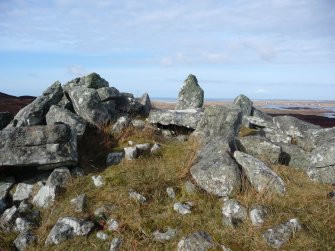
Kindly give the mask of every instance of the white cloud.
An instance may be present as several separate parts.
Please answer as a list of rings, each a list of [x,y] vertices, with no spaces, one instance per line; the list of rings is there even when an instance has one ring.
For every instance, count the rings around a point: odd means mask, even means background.
[[[68,66],[67,69],[66,68],[68,74],[74,77],[80,77],[87,74],[88,73],[82,66],[76,65],[70,65],[72,66]]]

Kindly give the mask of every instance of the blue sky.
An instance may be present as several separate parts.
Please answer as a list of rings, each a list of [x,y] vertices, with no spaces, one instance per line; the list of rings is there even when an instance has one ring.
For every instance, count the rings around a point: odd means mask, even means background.
[[[56,80],[65,83],[75,77],[94,72],[98,73],[121,91],[131,92],[138,96],[145,92],[149,93],[151,97],[176,97],[183,81],[189,73],[195,74],[204,90],[206,98],[232,98],[243,93],[254,99],[335,99],[335,1],[331,0],[164,0],[118,0],[0,0],[0,91],[15,95],[38,95]]]

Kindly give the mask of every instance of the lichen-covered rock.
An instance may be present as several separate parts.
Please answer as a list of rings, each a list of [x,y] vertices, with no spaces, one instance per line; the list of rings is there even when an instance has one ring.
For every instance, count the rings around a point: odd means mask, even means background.
[[[98,233],[97,231],[96,237],[99,239],[103,240],[107,240],[108,239],[108,235],[105,233],[101,231],[99,231]]]
[[[198,231],[182,238],[178,243],[177,248],[178,251],[205,251],[210,249],[214,247],[214,244],[211,237],[208,233],[202,231]]]
[[[252,223],[252,225],[256,226],[260,226],[264,224],[266,215],[267,215],[267,211],[263,206],[259,205],[253,205],[249,210],[249,217]]]
[[[335,141],[330,141],[332,142],[327,141],[329,142],[325,142],[317,147],[318,148],[313,149],[310,155],[310,167],[314,167],[319,168],[335,165]]]
[[[335,184],[335,165],[332,166],[331,166],[320,168],[309,168],[307,171],[307,175],[314,181],[326,184]]]
[[[116,88],[112,87],[102,87],[97,90],[99,96],[102,102],[111,101],[109,100],[114,100],[119,97],[120,97],[121,94],[120,93]]]
[[[253,110],[253,114],[252,112],[253,117],[260,119],[265,122],[269,123],[269,125],[273,126],[273,117],[268,114],[261,111],[254,107]]]
[[[62,168],[57,168],[53,170],[53,171],[48,178],[46,185],[51,186],[60,187],[64,187],[68,186],[72,179],[71,174],[68,168],[64,167],[60,167]]]
[[[109,231],[118,231],[120,226],[120,225],[118,221],[114,219],[111,219],[107,221],[107,227]]]
[[[166,192],[169,198],[174,199],[176,198],[176,195],[174,190],[173,187],[168,187],[167,189],[166,187]]]
[[[6,129],[0,131],[0,167],[7,167],[5,168],[16,167],[23,168],[27,166],[36,166],[40,169],[52,169],[61,166],[71,166],[76,165],[78,157],[77,154],[77,139],[76,134],[67,124],[56,124],[54,125],[42,126],[22,127]]]
[[[122,131],[128,127],[131,121],[128,116],[122,116],[115,122],[110,132],[111,134],[115,136],[119,135]]]
[[[8,195],[8,192],[11,188],[14,185],[15,181],[14,177],[6,177],[8,178],[1,179],[0,182],[0,215],[3,213],[8,206],[8,204],[6,200]]]
[[[130,190],[129,193],[129,197],[137,202],[141,204],[145,204],[147,202],[147,198],[141,194],[136,191]]]
[[[173,209],[180,214],[184,215],[186,214],[190,214],[191,212],[192,207],[192,203],[188,202],[185,203],[177,202],[173,205]]]
[[[74,112],[74,110],[73,106],[71,102],[68,98],[64,92],[62,99],[55,105],[63,109],[70,110],[68,111]]]
[[[203,106],[204,98],[204,93],[203,89],[199,86],[197,79],[194,75],[190,74],[184,82],[184,83],[178,95],[178,102],[175,109],[178,110],[190,109],[195,108],[200,108]]]
[[[264,127],[271,128],[275,127],[275,126],[272,121],[272,119],[270,120],[265,120],[265,119],[254,116],[246,116],[245,119],[246,120],[253,126],[261,128],[266,128]]]
[[[282,149],[282,153],[280,159],[280,163],[292,167],[300,169],[305,170],[310,166],[310,153],[305,151],[297,145],[281,143],[277,143]]]
[[[18,235],[16,239],[14,241],[14,246],[15,246],[17,250],[22,251],[26,250],[29,246],[37,242],[37,238],[32,232],[28,231],[26,232],[24,232]]]
[[[16,219],[19,215],[18,208],[17,210],[16,206],[12,206],[11,208],[6,209],[3,213],[0,218],[0,230],[4,231],[5,232],[9,232],[13,231],[14,225],[14,223]]]
[[[124,152],[112,152],[114,153],[109,153],[107,157],[106,164],[108,166],[114,165],[118,165],[122,160],[124,157]]]
[[[273,143],[269,140],[262,136],[256,135],[254,136],[249,136],[243,137],[239,139],[240,147],[239,145],[240,150],[255,157],[271,163],[273,164],[277,164],[280,156],[281,154],[281,147]]]
[[[145,121],[138,119],[133,119],[131,122],[131,124],[134,128],[139,129],[144,129],[145,127]]]
[[[142,108],[139,115],[146,116],[148,116],[150,112],[152,106],[151,105],[151,101],[149,96],[148,93],[144,93],[142,96],[142,97],[136,99],[138,103],[139,102],[142,106]]]
[[[37,226],[33,223],[33,222],[26,218],[19,217],[15,219],[14,231],[16,231],[20,233],[26,232]]]
[[[48,125],[51,125],[57,123],[63,123],[67,124],[73,128],[75,128],[78,138],[81,138],[85,132],[86,128],[86,121],[77,115],[68,110],[55,105],[51,106],[49,111],[46,115],[46,121]]]
[[[16,188],[15,192],[13,195],[13,200],[14,202],[18,202],[29,199],[32,193],[33,189],[33,184],[26,182],[22,182],[24,183],[19,183]]]
[[[310,152],[316,148],[325,144],[330,143],[335,141],[335,127],[331,127],[333,128],[324,128],[316,130],[315,129],[309,130],[307,131],[307,135],[304,144],[299,146],[305,149],[305,150]]]
[[[100,187],[104,185],[105,183],[103,177],[100,175],[96,176],[92,176],[93,184],[94,182],[95,187]]]
[[[293,235],[295,233],[301,229],[301,227],[297,219],[292,219],[287,222],[273,227],[273,228],[268,229],[263,235],[264,238],[266,242],[270,247],[278,249],[279,248],[287,242],[289,241],[289,240]]]
[[[124,149],[125,155],[125,159],[128,160],[132,160],[136,159],[138,155],[138,151],[136,147],[125,147]]]
[[[78,212],[83,212],[85,210],[87,202],[87,198],[86,194],[81,194],[83,195],[80,195],[75,198],[70,201],[73,206],[75,211]]]
[[[272,142],[275,143],[289,143],[289,145],[292,141],[292,137],[291,136],[286,134],[279,129],[278,128],[268,127],[264,127],[266,128],[262,129],[261,133]]]
[[[246,96],[242,94],[241,94],[234,99],[233,104],[238,106],[241,108],[242,116],[242,124],[248,127],[249,125],[249,123],[246,117],[252,115],[253,109],[253,102]]]
[[[87,221],[73,217],[65,217],[59,219],[51,230],[47,238],[45,243],[48,244],[58,244],[68,239],[70,239],[76,236],[84,236],[88,234],[94,227],[94,223],[90,221]]]
[[[177,234],[177,230],[169,227],[166,232],[161,232],[158,230],[154,231],[153,234],[155,240],[161,242],[169,241],[175,238],[176,234]]]
[[[68,94],[72,102],[75,112],[82,118],[91,124],[100,127],[106,124],[110,120],[110,116],[107,109],[102,103],[98,94],[96,90],[90,88],[82,87],[76,87],[70,90]]]
[[[231,199],[230,199],[226,201],[225,201],[223,206],[222,209],[223,220],[223,224],[228,226],[235,227],[247,219],[247,210],[243,205],[242,207],[241,203],[235,200]]]
[[[46,208],[47,208],[52,205],[55,200],[57,191],[57,189],[55,186],[51,186],[45,185],[46,186],[42,186],[38,192],[34,197],[33,200],[33,205],[34,203],[37,207]]]
[[[13,115],[9,112],[0,112],[0,130],[1,130],[7,126],[12,120],[13,119]]]
[[[149,122],[155,124],[159,124],[168,126],[170,125],[174,125],[182,127],[186,127],[191,129],[195,129],[202,118],[204,113],[201,109],[187,109],[183,110],[151,110],[148,119]]]
[[[109,85],[109,84],[105,79],[101,78],[99,74],[95,73],[94,73],[89,74],[89,75],[78,78],[76,78],[66,83],[63,87],[64,91],[67,93],[68,93],[73,89],[77,87],[84,87],[93,89],[97,89],[110,86]]]
[[[202,188],[208,192],[214,194],[218,196],[232,196],[237,193],[240,189],[241,185],[241,174],[239,168],[237,164],[230,154],[230,150],[227,143],[223,139],[217,138],[211,141],[202,147],[199,152],[197,157],[197,161],[191,168],[191,174],[196,183]]]
[[[110,248],[109,250],[112,251],[116,251],[120,250],[120,248],[122,243],[122,239],[118,237],[115,238],[114,237],[111,243]]]
[[[285,191],[285,186],[284,182],[277,174],[261,161],[245,153],[238,151],[234,151],[234,157],[236,160],[242,167],[247,177],[251,184],[258,192],[262,192],[267,191],[271,193],[276,193],[280,195],[284,195]]]

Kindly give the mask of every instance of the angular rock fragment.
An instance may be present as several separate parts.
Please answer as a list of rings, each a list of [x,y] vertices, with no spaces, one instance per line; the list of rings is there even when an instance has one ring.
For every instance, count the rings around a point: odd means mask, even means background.
[[[114,237],[111,243],[110,248],[109,250],[112,251],[116,251],[120,250],[120,249],[122,243],[122,239],[117,237],[115,239]]]
[[[64,167],[60,167],[62,168],[57,168],[53,170],[53,171],[48,178],[46,185],[51,186],[60,187],[64,187],[68,186],[71,181],[71,174],[68,168]]]
[[[13,231],[14,225],[14,223],[19,214],[18,210],[15,205],[10,208],[6,209],[3,213],[0,218],[0,230],[4,231],[5,232],[9,232]]]
[[[131,125],[135,128],[140,129],[144,129],[145,127],[145,121],[138,119],[134,119],[131,121]]]
[[[94,89],[98,89],[106,87],[110,86],[109,85],[109,84],[105,79],[101,78],[99,74],[95,73],[94,73],[89,74],[89,75],[78,78],[76,78],[66,83],[63,87],[64,91],[67,93],[68,93],[73,89],[77,87],[84,87]]]
[[[98,89],[97,90],[98,94],[102,102],[111,101],[109,100],[114,100],[119,97],[120,97],[121,94],[120,93],[116,88],[112,87],[103,87]]]
[[[174,189],[172,187],[168,187],[166,190],[168,197],[172,199],[175,199],[176,195]]]
[[[136,159],[138,155],[138,151],[136,147],[125,147],[124,149],[125,155],[125,159],[128,160],[132,160]]]
[[[191,212],[192,207],[192,203],[186,202],[188,203],[182,203],[178,202],[173,205],[173,209],[180,214],[184,215],[186,214],[190,214]]]
[[[196,251],[194,250],[204,251],[208,250],[214,247],[214,244],[211,237],[208,233],[202,231],[198,231],[182,238],[178,243],[177,248],[178,251]]]
[[[119,135],[122,131],[128,127],[131,121],[128,116],[122,116],[115,122],[110,132],[111,134],[115,136]]]
[[[232,199],[228,199],[230,200],[225,201],[223,207],[222,206],[223,223],[226,225],[234,227],[246,220],[247,216],[247,209],[241,205],[238,201]]]
[[[14,202],[18,202],[29,199],[32,193],[34,184],[24,183],[19,183],[16,188],[15,193],[13,195],[13,200]]]
[[[42,186],[38,192],[34,197],[33,200],[33,204],[37,206],[37,207],[46,208],[47,208],[52,205],[55,200],[57,191],[57,189],[55,186],[51,186],[45,185],[46,186]]]
[[[176,229],[168,228],[167,231],[163,232],[161,232],[158,230],[154,231],[153,234],[155,240],[161,242],[169,241],[175,238],[176,234],[177,234],[177,230]]]
[[[15,181],[14,177],[6,177],[8,178],[1,179],[0,182],[0,215],[4,212],[8,205],[6,200],[8,195],[8,192],[11,188],[14,185]]]
[[[249,127],[249,123],[247,117],[251,115],[253,111],[253,102],[246,96],[242,94],[241,94],[234,99],[233,104],[238,106],[241,108],[242,116],[242,123],[244,126]]]
[[[145,204],[147,202],[147,198],[141,194],[135,191],[131,190],[130,192],[129,190],[129,197],[134,200],[141,204]]]
[[[118,221],[114,219],[110,219],[109,221],[108,219],[107,226],[108,230],[111,231],[118,231],[119,229],[120,224],[119,223]]]
[[[157,154],[161,149],[161,145],[157,143],[155,143],[151,148],[150,150],[151,154]]]
[[[280,163],[288,166],[304,170],[308,169],[310,165],[310,153],[305,151],[301,148],[299,146],[290,144],[282,143],[277,143],[282,149],[282,153],[280,159]]]
[[[22,251],[26,250],[29,246],[37,242],[37,238],[33,233],[28,231],[29,232],[24,232],[18,235],[16,239],[14,241],[14,246],[15,246],[17,250]]]
[[[314,181],[326,184],[335,184],[335,165],[331,166],[322,168],[309,168],[307,171],[307,175]]]
[[[76,212],[83,212],[85,210],[87,202],[87,196],[85,194],[81,194],[83,195],[80,195],[75,198],[70,201],[74,208]]]
[[[28,231],[35,227],[36,227],[36,225],[28,219],[20,217],[18,217],[17,219],[16,217],[15,223],[14,230],[20,233],[23,233]]]
[[[150,112],[151,108],[151,101],[149,96],[148,93],[144,93],[142,96],[142,97],[136,99],[138,103],[139,102],[142,106],[142,108],[139,114],[140,115],[144,116],[148,116]]]
[[[264,223],[267,212],[265,208],[263,206],[257,205],[253,205],[249,210],[249,217],[252,223],[252,225],[257,226],[263,225]]]
[[[98,175],[99,176],[92,176],[92,178],[93,182],[96,187],[100,187],[104,185],[105,184],[104,180],[102,176]]]
[[[275,126],[272,121],[272,118],[269,122],[269,120],[265,120],[261,118],[254,116],[246,116],[245,119],[253,126],[260,128],[274,128]]]
[[[108,154],[106,162],[107,166],[116,165],[117,165],[121,162],[124,157],[124,153],[122,152],[113,152]]]
[[[97,231],[96,237],[99,239],[103,240],[107,240],[108,239],[108,235],[105,233],[101,231],[99,231],[98,233]]]

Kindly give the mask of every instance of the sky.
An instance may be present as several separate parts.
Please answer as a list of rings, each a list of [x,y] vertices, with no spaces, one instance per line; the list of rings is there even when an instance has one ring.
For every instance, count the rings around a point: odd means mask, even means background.
[[[242,93],[253,99],[296,99],[335,100],[335,0],[329,0],[142,0],[0,0],[0,92],[16,95],[40,95],[49,85],[58,80],[64,84],[73,78],[96,72],[121,91],[130,92],[137,96],[147,91],[151,97],[164,97],[173,98],[177,96],[185,78],[191,73],[197,76],[200,86],[204,89],[206,98],[231,99]]]

